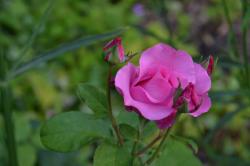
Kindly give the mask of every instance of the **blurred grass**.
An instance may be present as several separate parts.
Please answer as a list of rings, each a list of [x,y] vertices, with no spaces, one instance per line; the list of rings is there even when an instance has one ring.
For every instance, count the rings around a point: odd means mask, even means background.
[[[218,161],[216,154],[222,158],[230,158],[235,161],[250,162],[250,136],[249,127],[250,99],[248,90],[243,89],[240,57],[232,58],[229,43],[229,31],[223,11],[221,0],[200,1],[196,0],[188,1],[172,0],[163,2],[168,12],[166,17],[173,28],[172,40],[177,49],[184,49],[197,59],[203,59],[210,54],[220,57],[213,76],[213,85],[211,94],[213,102],[213,106],[210,112],[197,119],[186,116],[182,117],[175,131],[178,135],[185,136],[195,140],[200,148],[198,154],[203,163],[210,165],[216,163],[220,165],[229,165],[234,163],[227,160]],[[0,4],[0,49],[5,51],[10,65],[15,64],[23,55],[23,50],[25,46],[29,45],[21,62],[26,62],[36,55],[40,55],[46,50],[50,50],[67,41],[72,41],[80,37],[112,31],[120,27],[131,26],[129,30],[122,35],[124,47],[127,51],[138,52],[158,42],[169,41],[169,31],[164,24],[161,17],[153,3],[145,1],[138,2],[134,0],[78,0],[72,1],[62,0],[55,2],[45,23],[40,25],[35,39],[29,38],[49,5],[49,1],[35,0],[20,0],[10,1],[2,0]],[[85,48],[81,48],[64,56],[59,58],[55,61],[37,66],[41,70],[32,70],[12,82],[13,90],[16,130],[19,158],[22,166],[67,166],[90,165],[95,145],[85,147],[79,152],[67,154],[61,154],[47,151],[42,146],[39,139],[39,129],[44,120],[59,112],[74,110],[90,111],[77,97],[76,93],[77,85],[87,81],[101,88],[105,86],[106,66],[102,58],[102,47],[104,43],[98,43]],[[240,37],[240,27],[241,5],[240,1],[226,0],[232,21],[233,31]],[[6,162],[6,148],[3,143],[3,120],[0,116],[0,165]],[[133,6],[139,3],[144,6],[144,15],[136,15]],[[122,103],[120,97],[114,96],[116,110],[124,110],[118,105]],[[209,143],[203,146],[204,140],[208,139],[206,134],[210,134]],[[132,60],[137,64],[139,55]],[[237,44],[240,53],[242,48]],[[230,120],[223,120],[229,116]],[[244,108],[239,107],[244,104]],[[114,91],[113,95],[117,95]]]

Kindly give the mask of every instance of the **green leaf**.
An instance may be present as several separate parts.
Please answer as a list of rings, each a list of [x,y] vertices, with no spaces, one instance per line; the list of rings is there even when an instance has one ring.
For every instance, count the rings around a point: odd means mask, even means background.
[[[152,136],[153,136],[157,134],[158,132],[158,128],[156,124],[154,123],[156,122],[149,121],[145,126],[143,130],[143,136],[141,137],[146,138],[150,138],[151,140]]]
[[[120,130],[122,135],[123,135],[123,137],[130,140],[135,141],[137,136],[137,130],[133,127],[127,124],[123,124],[119,125]]]
[[[119,113],[118,117],[117,115],[117,120],[119,124],[127,124],[135,128],[137,128],[137,127],[139,124],[139,117],[138,119],[139,115],[138,114],[134,112],[130,112],[125,110],[121,110]]]
[[[65,152],[74,151],[78,149],[83,145],[90,141],[94,138],[105,138],[109,136],[109,125],[103,121],[99,119],[95,119],[93,116],[86,114],[82,112],[68,112],[57,115],[46,122],[42,127],[40,133],[41,141],[45,147],[51,150],[61,152]]]
[[[191,139],[179,136],[175,135],[171,135],[173,139],[177,139],[175,140],[180,141],[190,146],[191,146],[192,150],[193,148],[194,153],[198,153],[198,146],[195,141],[194,141]]]
[[[81,84],[78,89],[78,93],[81,99],[85,100],[86,104],[90,107],[89,108],[93,110],[96,116],[101,117],[107,116],[107,111],[108,107],[107,106],[106,95],[98,89],[95,87],[91,85],[87,84]]]
[[[28,50],[33,44],[35,40],[41,31],[41,29],[45,24],[47,20],[51,13],[52,7],[53,9],[54,3],[55,1],[50,0],[48,5],[41,18],[39,21],[38,25],[34,27],[33,31],[31,35],[27,41],[23,49],[21,50],[19,56],[18,54],[19,59],[17,61],[14,65],[14,66],[11,70],[11,71],[16,70],[16,68],[20,65]]]
[[[28,111],[24,113],[17,112],[16,111],[14,115],[15,127],[16,141],[19,142],[23,142],[29,139],[29,138],[31,134],[31,127],[28,115]]]
[[[43,53],[39,55],[27,62],[22,65],[13,72],[12,72],[11,76],[12,78],[25,72],[30,69],[35,67],[40,64],[46,62],[59,56],[62,55],[67,52],[72,51],[79,48],[83,46],[87,46],[92,44],[98,41],[108,39],[116,36],[120,34],[126,30],[126,28],[123,28],[110,32],[98,35],[95,35],[91,36],[76,40],[77,41],[70,42],[62,45],[45,53]]]
[[[36,162],[36,153],[35,148],[30,145],[26,144],[25,144],[18,146],[18,159],[20,166],[34,166]]]
[[[113,145],[105,143],[98,147],[95,153],[94,160],[94,166],[127,166],[131,165],[131,156],[127,149],[123,147],[120,147]]]
[[[178,166],[182,165],[189,166],[201,166],[201,162],[195,157],[191,149],[190,149],[182,143],[178,141],[171,139],[167,139],[167,142],[165,148],[158,159],[152,164],[155,166],[164,166],[168,165],[173,166]]]

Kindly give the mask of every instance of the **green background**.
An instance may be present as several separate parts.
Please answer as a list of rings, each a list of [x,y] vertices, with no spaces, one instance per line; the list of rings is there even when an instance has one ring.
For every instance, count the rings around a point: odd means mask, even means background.
[[[173,132],[177,134],[194,140],[198,145],[199,149],[197,155],[204,164],[213,165],[248,165],[250,161],[250,105],[249,89],[245,88],[241,68],[241,57],[234,57],[230,45],[230,36],[221,1],[217,0],[200,1],[196,0],[170,0],[163,3],[168,11],[161,16],[161,6],[153,1],[117,0],[57,0],[52,2],[41,0],[0,0],[0,50],[6,54],[10,68],[22,56],[22,63],[63,43],[77,39],[85,36],[104,33],[123,27],[130,27],[121,35],[126,52],[139,52],[159,42],[168,42],[172,33],[172,43],[176,48],[185,50],[199,62],[205,59],[211,54],[215,56],[218,61],[214,70],[211,94],[213,105],[209,112],[198,118],[183,115],[175,127]],[[39,139],[40,128],[43,122],[55,114],[68,111],[83,111],[91,114],[91,111],[77,95],[77,88],[80,83],[88,82],[97,86],[101,89],[105,88],[107,66],[103,60],[102,48],[105,42],[99,42],[66,54],[45,64],[38,65],[35,69],[29,71],[17,77],[12,84],[13,105],[16,139],[18,146],[18,154],[20,166],[70,166],[91,165],[98,142],[86,145],[76,152],[66,153],[60,153],[52,152],[44,148]],[[233,23],[233,29],[237,35],[237,47],[240,53],[242,52],[241,41],[241,1],[226,0]],[[3,119],[0,115],[0,165],[5,165],[7,157],[6,148],[4,144]],[[121,98],[114,89],[112,93],[115,110],[115,115],[119,116],[120,112],[124,111]],[[38,27],[37,36],[23,56],[22,51],[29,41],[32,33]],[[143,5],[143,15],[138,15],[134,10],[136,5]],[[145,140],[150,140],[155,134],[150,132],[145,136]],[[136,65],[139,56],[132,60]],[[49,5],[49,13],[44,14]],[[42,26],[37,26],[42,18]],[[163,19],[169,20],[167,25]],[[156,127],[152,123],[152,128]]]

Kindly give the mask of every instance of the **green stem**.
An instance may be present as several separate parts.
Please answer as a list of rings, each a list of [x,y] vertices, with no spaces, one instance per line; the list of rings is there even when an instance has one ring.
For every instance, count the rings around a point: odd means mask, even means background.
[[[171,128],[170,128],[168,129],[167,129],[163,136],[163,137],[159,145],[153,155],[146,161],[144,165],[150,165],[155,159],[158,155],[161,150],[161,149],[164,144],[166,139],[169,134]]]
[[[109,64],[108,74],[107,83],[107,91],[108,107],[108,114],[115,132],[119,143],[119,145],[123,145],[124,142],[122,137],[120,133],[120,131],[115,118],[114,118],[112,109],[111,98],[110,86],[110,82],[112,77],[112,64]]]
[[[249,61],[247,51],[248,53],[247,48],[247,36],[248,26],[245,26],[243,23],[242,33],[242,37],[243,53],[244,65],[246,77],[246,80],[247,86],[250,86],[249,81],[250,81],[249,78]],[[246,14],[248,9],[248,4],[247,0],[242,0],[242,14],[243,22],[244,22],[247,16]]]
[[[226,0],[222,0],[222,3],[226,19],[226,20],[228,24],[230,33],[233,36],[231,36],[232,38],[230,40],[230,46],[232,49],[233,53],[235,57],[235,58],[239,58],[239,53],[237,47],[237,42],[234,31],[233,30],[233,26],[231,18],[229,14],[229,10],[227,5]]]
[[[6,143],[8,154],[8,165],[11,166],[18,166],[17,156],[16,147],[15,137],[13,121],[12,117],[11,102],[10,88],[7,81],[7,84],[5,81],[6,77],[7,73],[6,75],[7,68],[6,61],[3,56],[3,54],[0,54],[0,81],[2,81],[2,83],[0,87],[0,109],[3,116],[5,131],[6,139]]]
[[[132,154],[131,152],[132,156],[135,152],[137,148],[138,142],[139,144],[141,134],[140,129],[140,125],[138,128],[136,140],[135,141],[132,148]]]
[[[142,135],[146,120],[145,122],[145,120],[141,118],[140,121],[139,125],[138,126],[137,137],[134,143],[131,154],[132,155],[133,157],[131,162],[132,164],[133,165],[134,165],[134,161],[136,157],[137,156],[133,156],[135,153],[135,152],[137,149],[138,143],[140,142],[141,136]],[[141,161],[140,157],[139,160],[140,161]]]
[[[133,155],[138,156],[139,156],[143,154],[150,148],[158,142],[162,137],[162,132],[160,132],[152,141],[143,148]]]

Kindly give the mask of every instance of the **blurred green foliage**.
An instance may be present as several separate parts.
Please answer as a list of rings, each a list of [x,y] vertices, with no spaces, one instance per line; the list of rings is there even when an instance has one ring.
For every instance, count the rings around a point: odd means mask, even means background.
[[[67,0],[53,1],[51,8],[47,16],[45,16],[43,25],[39,29],[38,34],[31,46],[24,55],[20,55],[28,42],[33,31],[39,22],[50,2],[39,0],[15,0],[11,1],[0,0],[0,48],[8,57],[9,67],[24,56],[21,62],[25,62],[42,52],[54,48],[60,44],[84,36],[111,31],[120,27],[130,26],[129,30],[122,35],[126,52],[139,52],[155,43],[168,41],[169,35],[173,32],[173,43],[176,48],[185,50],[199,61],[212,54],[219,58],[213,77],[213,90],[211,94],[213,101],[213,107],[208,113],[196,119],[183,115],[174,129],[174,133],[193,139],[198,145],[199,149],[197,154],[203,163],[210,165],[248,165],[250,161],[250,94],[249,89],[243,89],[240,68],[240,57],[232,57],[228,43],[228,29],[220,0],[199,1],[195,0],[172,0],[163,2],[168,12],[167,17],[172,28],[167,27],[159,14],[157,5],[152,1],[118,0],[77,0],[71,1]],[[91,113],[90,109],[78,97],[76,91],[79,83],[88,82],[104,90],[107,65],[103,62],[102,49],[103,43],[98,43],[85,48],[81,48],[48,63],[39,65],[36,70],[29,71],[12,82],[15,114],[14,116],[16,139],[18,146],[18,154],[20,166],[67,166],[92,165],[94,151],[98,142],[85,146],[79,151],[65,154],[48,151],[42,146],[39,137],[40,126],[45,120],[60,112],[76,110]],[[127,132],[126,121],[137,123],[135,114],[132,120],[123,115],[122,98],[113,90],[113,102],[118,120],[123,126],[123,133]],[[240,27],[241,5],[240,1],[227,0],[228,5],[236,34],[240,36]],[[0,116],[0,165],[5,166],[7,155],[4,143],[3,120]],[[144,134],[145,138],[143,145],[154,137],[155,124],[150,123],[146,125]],[[142,17],[133,10],[137,4],[143,5],[144,9]],[[132,60],[137,63],[139,55]],[[137,27],[142,26],[145,31]]]

